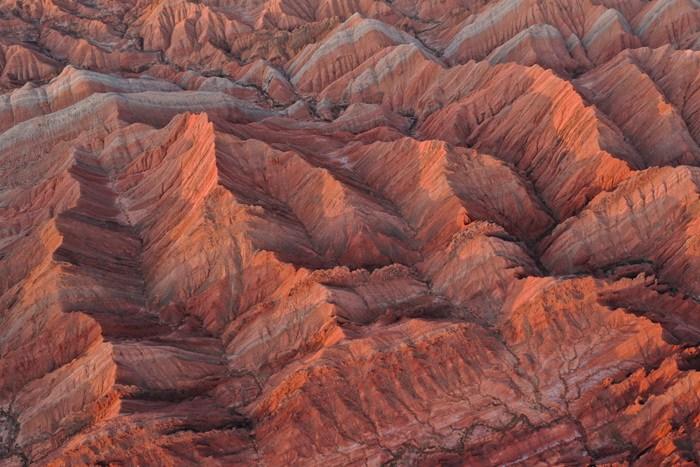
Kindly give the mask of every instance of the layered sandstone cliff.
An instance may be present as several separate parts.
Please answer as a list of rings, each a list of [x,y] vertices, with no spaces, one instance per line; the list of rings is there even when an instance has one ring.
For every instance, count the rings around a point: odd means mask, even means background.
[[[700,461],[700,4],[699,0],[243,0],[25,0],[0,2],[0,466],[147,465],[697,465]]]

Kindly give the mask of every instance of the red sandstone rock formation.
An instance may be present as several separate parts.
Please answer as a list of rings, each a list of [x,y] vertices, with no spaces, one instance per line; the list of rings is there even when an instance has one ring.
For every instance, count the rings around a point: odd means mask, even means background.
[[[700,5],[697,0],[393,0],[127,0],[0,0],[0,465],[553,465],[697,465],[700,461]]]

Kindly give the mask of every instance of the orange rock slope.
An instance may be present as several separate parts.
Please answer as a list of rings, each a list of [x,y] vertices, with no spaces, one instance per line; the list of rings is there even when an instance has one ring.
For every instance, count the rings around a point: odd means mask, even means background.
[[[700,457],[700,0],[93,0],[0,0],[0,466],[365,465],[698,465]]]

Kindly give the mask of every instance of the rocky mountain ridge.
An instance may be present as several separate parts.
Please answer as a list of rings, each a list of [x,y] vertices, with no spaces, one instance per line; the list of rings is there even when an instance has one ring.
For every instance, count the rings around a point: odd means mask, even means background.
[[[0,465],[531,465],[535,464],[696,465],[700,460],[700,19],[698,0],[198,0],[0,0],[0,353]]]

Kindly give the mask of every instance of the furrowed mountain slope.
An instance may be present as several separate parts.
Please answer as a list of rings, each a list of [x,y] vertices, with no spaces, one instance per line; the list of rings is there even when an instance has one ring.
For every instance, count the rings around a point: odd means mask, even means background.
[[[0,0],[0,466],[153,465],[698,465],[700,461],[700,4],[697,0],[243,0]]]

